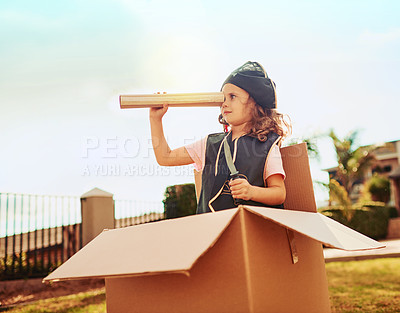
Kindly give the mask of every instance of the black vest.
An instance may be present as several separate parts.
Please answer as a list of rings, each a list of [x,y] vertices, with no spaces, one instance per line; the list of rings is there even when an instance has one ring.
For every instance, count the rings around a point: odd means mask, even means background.
[[[202,175],[202,187],[198,203],[197,214],[211,212],[210,206],[216,211],[238,207],[231,195],[228,183],[230,179],[230,172],[226,162],[222,141],[226,135],[227,141],[230,147],[233,160],[236,168],[239,172],[241,177],[246,178],[252,186],[265,187],[264,177],[264,167],[271,147],[279,141],[280,136],[275,133],[269,132],[266,142],[261,142],[256,138],[248,136],[242,136],[232,141],[232,135],[223,133],[212,134],[208,136],[206,145],[205,164]],[[270,207],[272,206],[249,200],[249,201],[241,200],[241,204],[259,206]],[[281,208],[282,205],[273,207]]]

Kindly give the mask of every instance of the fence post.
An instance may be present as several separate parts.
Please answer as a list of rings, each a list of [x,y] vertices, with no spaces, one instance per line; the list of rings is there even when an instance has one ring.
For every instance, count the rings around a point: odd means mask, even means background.
[[[93,239],[105,229],[114,229],[114,205],[113,194],[107,192],[97,188],[95,188],[81,196],[81,205],[82,227],[82,246],[84,246]]]

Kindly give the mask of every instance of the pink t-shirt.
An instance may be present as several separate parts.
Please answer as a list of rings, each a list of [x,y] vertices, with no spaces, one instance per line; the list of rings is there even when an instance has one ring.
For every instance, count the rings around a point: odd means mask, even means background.
[[[193,165],[197,171],[202,171],[205,165],[205,154],[207,139],[206,137],[193,143],[185,146],[186,149],[193,160],[194,161]],[[271,149],[270,153],[265,169],[264,177],[266,179],[270,176],[277,174],[281,174],[285,179],[285,173],[283,168],[281,155],[279,147],[275,144]]]

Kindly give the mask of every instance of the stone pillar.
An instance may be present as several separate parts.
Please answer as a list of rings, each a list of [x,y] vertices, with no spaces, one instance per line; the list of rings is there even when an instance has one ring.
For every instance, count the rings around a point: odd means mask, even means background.
[[[114,229],[114,205],[113,194],[107,192],[97,188],[95,188],[81,196],[81,205],[82,227],[82,246],[84,246],[98,235],[105,229]]]

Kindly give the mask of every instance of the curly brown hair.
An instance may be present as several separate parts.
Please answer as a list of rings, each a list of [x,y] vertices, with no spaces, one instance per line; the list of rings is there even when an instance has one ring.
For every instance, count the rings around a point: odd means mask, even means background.
[[[264,108],[256,104],[254,100],[250,96],[248,102],[250,105],[254,103],[252,114],[252,119],[248,126],[248,131],[247,135],[257,138],[261,141],[265,141],[269,132],[273,131],[282,137],[282,139],[290,135],[292,129],[290,120],[288,116],[278,112],[276,109],[270,109]],[[219,123],[229,126],[229,125],[223,118],[222,114],[220,114],[218,119]]]

